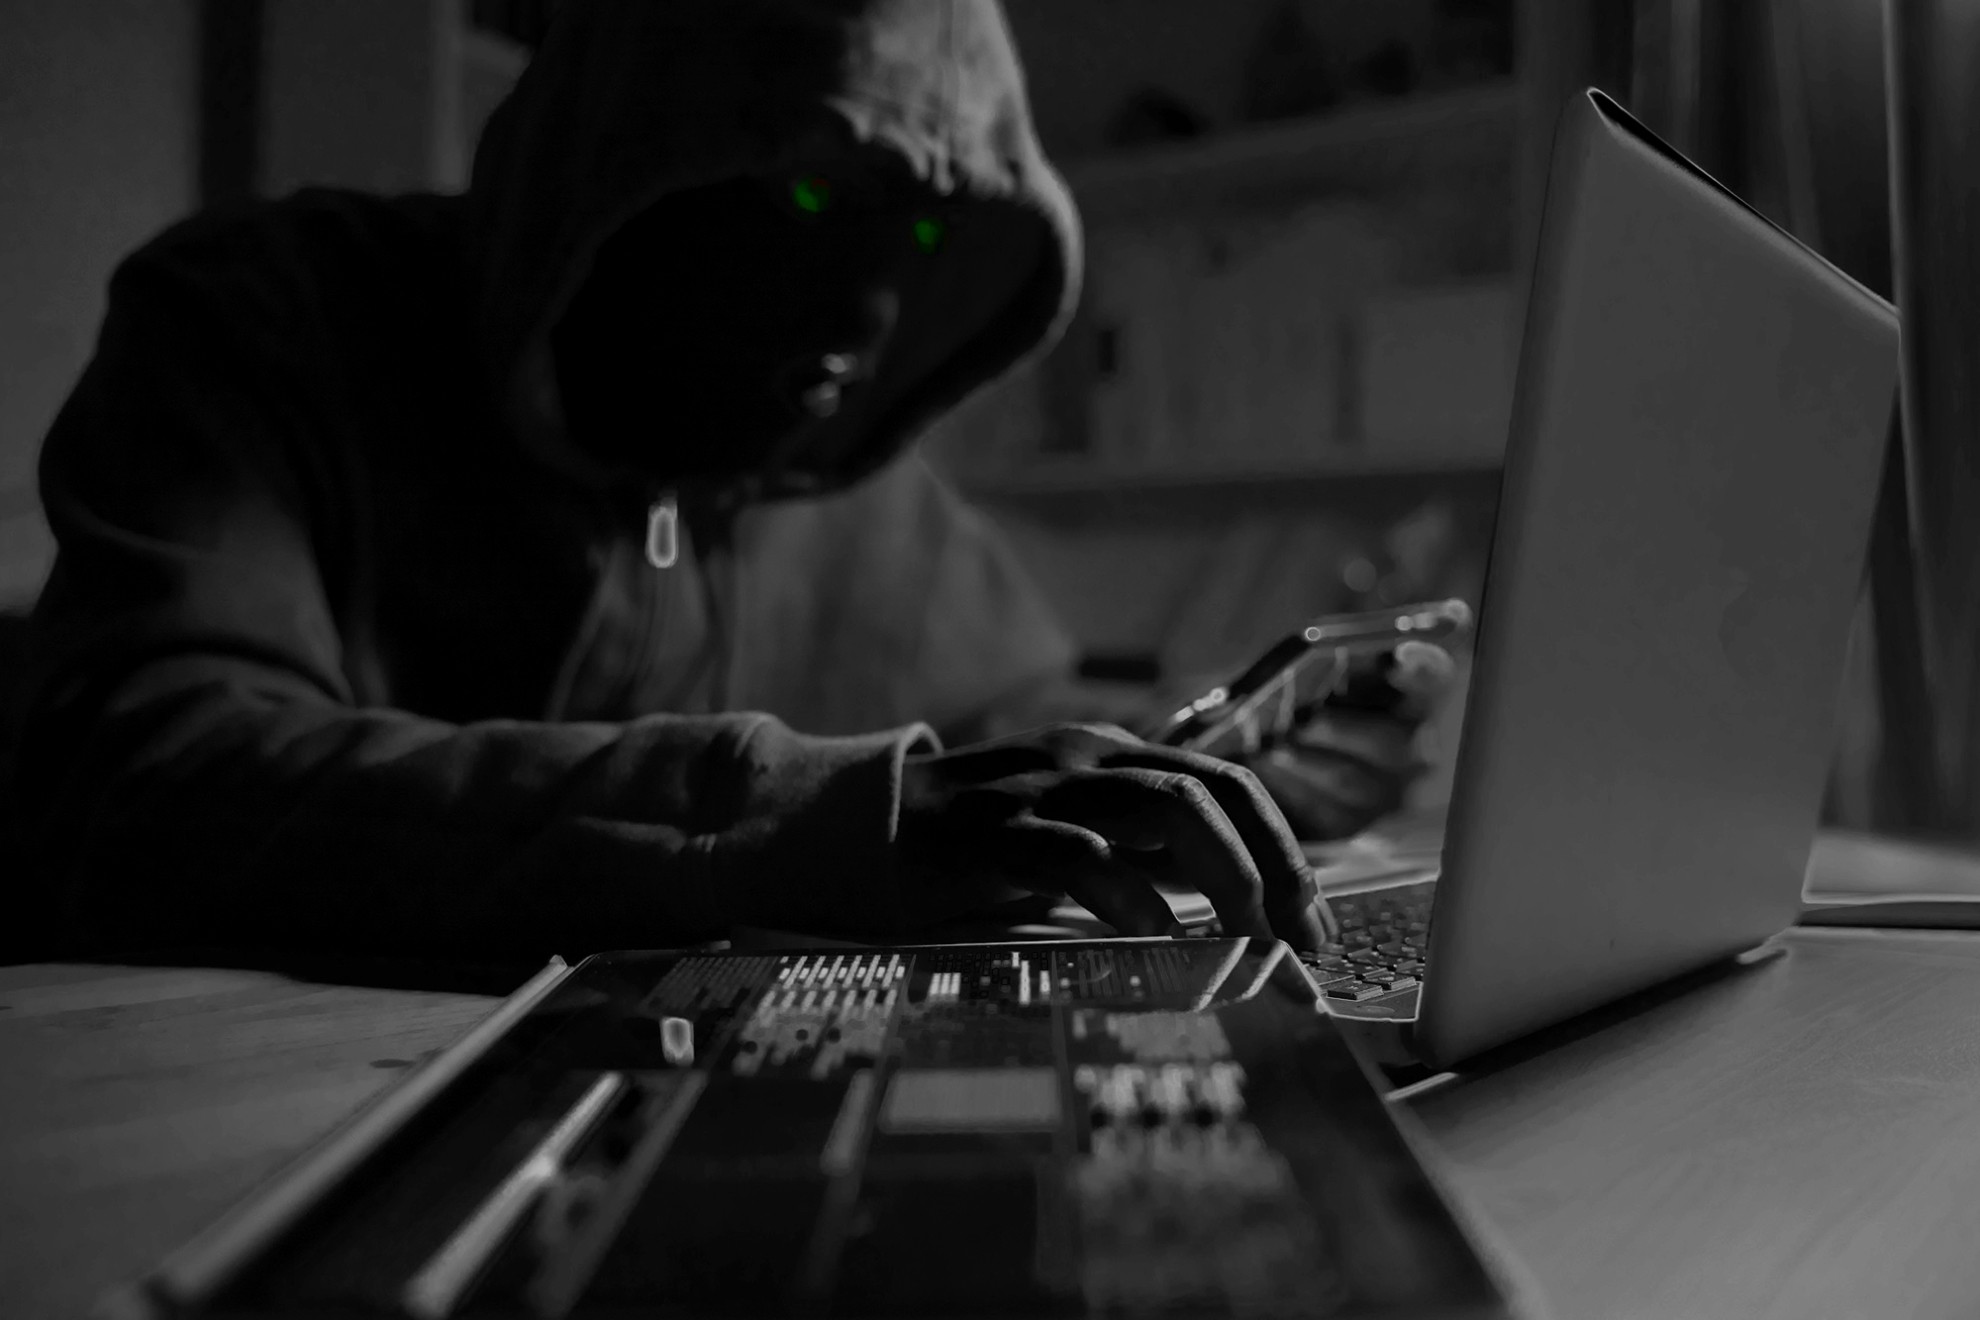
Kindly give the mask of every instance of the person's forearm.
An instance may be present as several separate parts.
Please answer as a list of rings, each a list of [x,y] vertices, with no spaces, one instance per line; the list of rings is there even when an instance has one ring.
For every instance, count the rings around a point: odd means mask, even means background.
[[[868,740],[807,739],[762,716],[644,719],[621,725],[500,722],[460,725],[338,705],[253,665],[207,661],[143,673],[97,711],[43,710],[32,724],[23,766],[50,854],[84,937],[103,948],[209,945],[399,954],[572,954],[625,944],[653,946],[702,940],[757,916],[765,897],[746,883],[760,870],[803,870],[800,918],[836,888],[834,866],[851,889],[884,871],[896,806],[887,734]]]

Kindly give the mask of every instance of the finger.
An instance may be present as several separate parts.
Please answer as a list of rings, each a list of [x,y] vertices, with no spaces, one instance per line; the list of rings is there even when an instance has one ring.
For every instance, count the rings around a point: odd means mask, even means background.
[[[1295,827],[1300,837],[1312,841],[1329,841],[1351,837],[1401,806],[1403,789],[1346,771],[1282,749],[1276,749],[1247,762]]]
[[[1296,928],[1292,937],[1281,935],[1279,924],[1273,924],[1274,935],[1301,949],[1315,948],[1338,938],[1338,924],[1315,878],[1308,888],[1309,898],[1303,910],[1294,917],[1285,918]],[[1136,864],[1148,873],[1159,890],[1166,893],[1197,887],[1183,873],[1173,854],[1165,851],[1141,854],[1135,858]],[[1308,866],[1308,876],[1314,876],[1313,868]]]
[[[1095,737],[1114,744],[1125,745],[1137,745],[1143,740],[1119,723],[1099,722],[1097,723],[1086,723],[1074,726]]]
[[[1272,930],[1299,949],[1311,949],[1324,939],[1313,910],[1317,889],[1298,839],[1272,795],[1246,768],[1226,762],[1165,749],[1143,748],[1112,759],[1107,763],[1185,771],[1203,784],[1236,832],[1259,875],[1261,906]]]
[[[1067,894],[1121,935],[1131,937],[1171,935],[1177,932],[1178,926],[1173,909],[1156,888],[1152,879],[1126,860],[1117,857],[1106,866],[1071,878]]]
[[[1007,780],[1033,779],[1069,768],[1095,765],[1106,757],[1141,743],[1134,735],[1114,724],[1058,724],[994,739],[946,754],[951,761],[967,767],[967,779],[978,784]]]
[[[1173,910],[1157,890],[1151,877],[1109,842],[1102,831],[1071,822],[1035,816],[1011,822],[1011,842],[1026,859],[1014,878],[1023,887],[1070,897],[1121,934],[1130,936],[1165,935],[1176,925]]]
[[[1396,667],[1390,678],[1392,684],[1405,693],[1432,697],[1445,690],[1455,678],[1456,662],[1447,650],[1431,643],[1413,640],[1400,643],[1394,651]]]
[[[1261,760],[1336,798],[1350,808],[1383,814],[1401,808],[1411,787],[1428,769],[1427,763],[1416,759],[1384,764],[1367,761],[1324,748],[1282,746],[1270,750]]]
[[[1280,744],[1364,763],[1373,772],[1403,772],[1417,764],[1420,726],[1387,717],[1343,713],[1319,709],[1283,737]]]
[[[1163,764],[1154,767],[1114,766],[1071,776],[1038,806],[1039,814],[1072,820],[1107,835],[1142,833],[1157,828],[1179,871],[1212,902],[1227,933],[1271,938],[1273,929],[1264,908],[1265,881],[1242,833],[1201,778]]]
[[[1061,725],[1047,730],[1046,742],[1061,753],[1061,765],[1092,765],[1099,759],[1123,749],[1140,745],[1143,740],[1119,724],[1095,722]]]
[[[1320,704],[1323,708],[1379,714],[1420,721],[1433,708],[1437,697],[1448,688],[1455,674],[1455,663],[1445,650],[1428,642],[1407,641],[1371,660],[1358,661]]]

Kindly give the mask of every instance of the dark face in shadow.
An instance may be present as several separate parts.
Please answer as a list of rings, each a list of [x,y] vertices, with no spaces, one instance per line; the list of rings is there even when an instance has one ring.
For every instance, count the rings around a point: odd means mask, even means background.
[[[636,217],[601,245],[592,272],[551,334],[551,346],[571,441],[595,460],[628,475],[665,482],[705,481],[791,470],[829,470],[856,441],[857,413],[893,342],[905,296],[937,258],[947,233],[943,208],[907,178],[856,160],[771,177],[737,179],[672,196]]]

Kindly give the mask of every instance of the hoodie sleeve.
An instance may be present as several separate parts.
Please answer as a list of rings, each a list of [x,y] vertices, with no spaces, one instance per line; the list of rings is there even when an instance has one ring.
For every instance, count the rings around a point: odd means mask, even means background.
[[[301,435],[287,360],[223,329],[132,262],[118,276],[97,354],[51,432],[42,455],[42,492],[60,552],[36,616],[20,758],[23,802],[48,857],[72,936],[99,950],[185,945],[433,955],[540,955],[694,941],[741,922],[888,928],[898,914],[886,881],[903,755],[935,741],[919,726],[852,738],[805,737],[764,716],[650,717],[623,724],[481,723],[458,725],[355,704],[327,579],[337,572],[327,481]]]

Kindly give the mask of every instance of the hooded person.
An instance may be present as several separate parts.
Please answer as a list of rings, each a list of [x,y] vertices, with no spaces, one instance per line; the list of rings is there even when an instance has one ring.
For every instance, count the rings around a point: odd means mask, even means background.
[[[45,442],[40,480],[59,555],[38,609],[19,775],[66,931],[91,949],[231,944],[344,952],[525,955],[702,940],[750,923],[830,933],[897,933],[1031,892],[1068,893],[1131,934],[1171,929],[1155,880],[1187,874],[1235,931],[1318,939],[1311,884],[1281,812],[1250,770],[1141,743],[1112,725],[1039,722],[1082,714],[1069,643],[1004,545],[907,450],[932,421],[1055,338],[1079,295],[1080,235],[1073,206],[1034,138],[1017,60],[995,0],[589,0],[568,6],[483,136],[466,196],[379,197],[323,189],[194,217],[120,266],[95,355]],[[1326,750],[1319,795],[1349,829],[1394,803],[1413,714]]]

